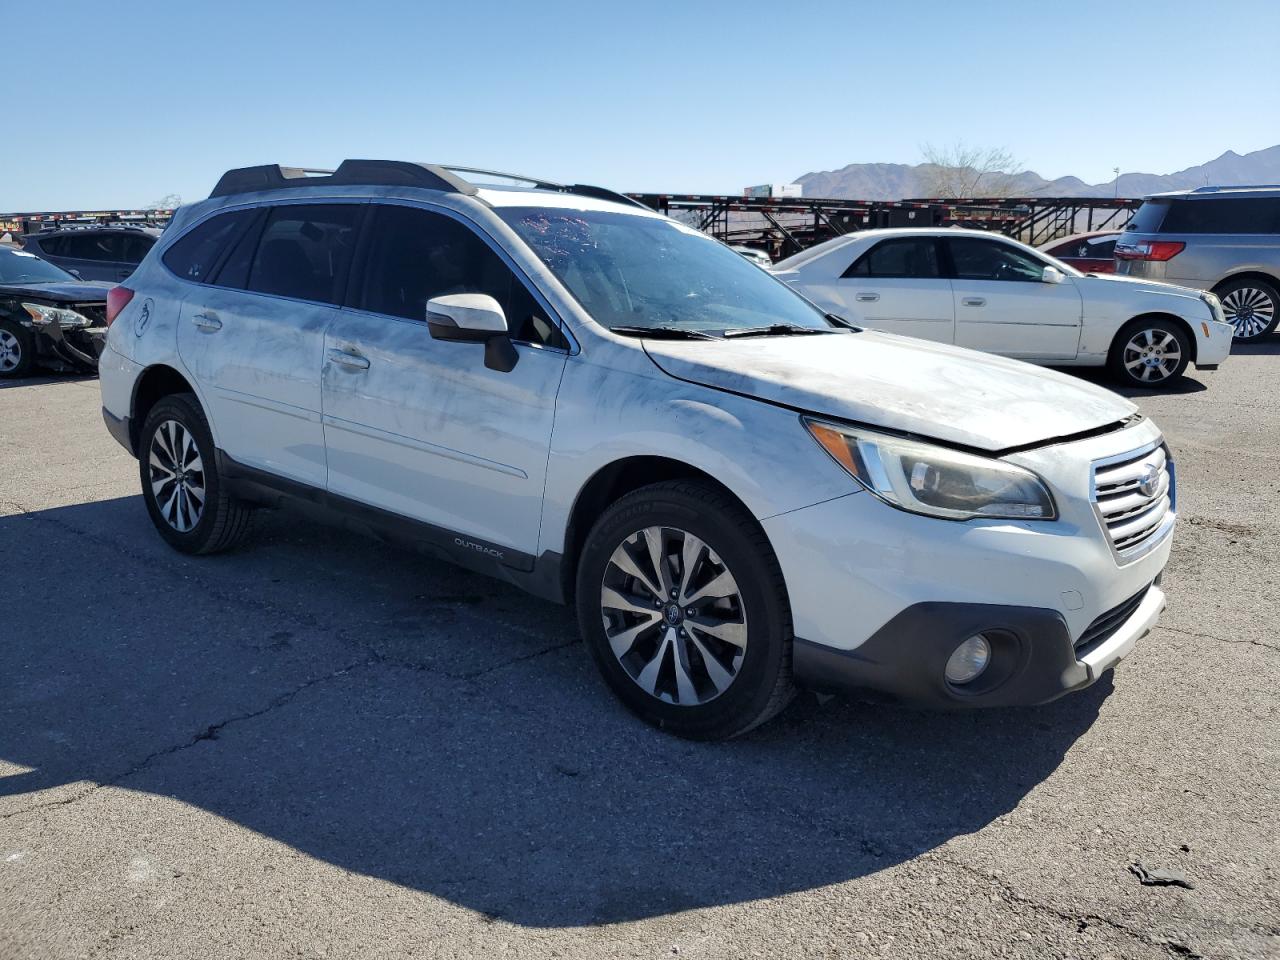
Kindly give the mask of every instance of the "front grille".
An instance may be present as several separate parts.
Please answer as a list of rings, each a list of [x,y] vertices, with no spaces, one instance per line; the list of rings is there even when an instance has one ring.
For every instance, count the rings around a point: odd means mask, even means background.
[[[1116,554],[1125,555],[1153,542],[1174,506],[1175,489],[1173,468],[1165,447],[1160,445],[1138,453],[1094,465],[1093,484],[1095,506]]]
[[[1150,589],[1150,583],[1140,591],[1120,604],[1104,613],[1091,623],[1076,641],[1074,645],[1077,655],[1084,655],[1104,642],[1117,632],[1139,607]]]
[[[85,303],[73,305],[72,309],[88,318],[96,325],[105,324],[106,320],[106,308],[105,304],[99,303]]]

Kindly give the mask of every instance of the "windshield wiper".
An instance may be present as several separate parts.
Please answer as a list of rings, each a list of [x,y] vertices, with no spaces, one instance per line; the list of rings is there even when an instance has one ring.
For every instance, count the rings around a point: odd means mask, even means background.
[[[699,330],[669,326],[634,326],[620,325],[609,327],[610,331],[616,333],[624,335],[631,335],[655,339],[685,339],[716,340],[720,338]]]
[[[814,328],[791,324],[776,324],[767,326],[729,329],[724,331],[722,335],[726,338],[757,336],[778,336],[824,334],[835,332],[833,329]]]

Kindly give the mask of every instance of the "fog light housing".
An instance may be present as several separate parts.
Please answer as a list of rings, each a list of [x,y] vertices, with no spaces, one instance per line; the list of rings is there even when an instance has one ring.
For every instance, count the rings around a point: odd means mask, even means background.
[[[983,634],[975,634],[958,645],[949,658],[945,668],[945,677],[948,682],[958,686],[970,683],[982,674],[988,666],[991,656],[991,645]]]

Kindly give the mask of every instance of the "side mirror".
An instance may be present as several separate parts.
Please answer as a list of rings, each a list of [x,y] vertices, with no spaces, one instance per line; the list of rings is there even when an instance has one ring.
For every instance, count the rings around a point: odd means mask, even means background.
[[[426,306],[426,318],[431,337],[445,341],[485,343],[485,367],[500,372],[511,372],[520,357],[511,341],[506,318],[501,306],[493,297],[483,294],[452,294],[430,299]]]
[[[1042,279],[1043,283],[1058,284],[1065,282],[1066,275],[1059,269],[1051,265],[1046,265],[1043,270]]]
[[[83,279],[82,275],[80,271],[76,269],[70,269],[66,271],[78,279]]]

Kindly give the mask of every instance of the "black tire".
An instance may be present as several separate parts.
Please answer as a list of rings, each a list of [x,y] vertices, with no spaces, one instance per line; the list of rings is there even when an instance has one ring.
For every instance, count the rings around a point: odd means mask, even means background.
[[[36,363],[36,353],[34,337],[30,331],[20,324],[8,319],[0,318],[0,330],[5,335],[0,338],[0,379],[11,379],[24,377],[30,374]]]
[[[657,727],[690,739],[715,740],[739,736],[773,717],[789,703],[795,692],[792,682],[792,622],[781,569],[762,528],[740,505],[711,485],[696,481],[670,481],[643,487],[621,498],[604,512],[588,534],[577,569],[576,600],[580,628],[589,650],[609,688],[638,716]],[[606,574],[615,578],[624,573],[610,562],[613,552],[647,528],[668,528],[667,533],[696,537],[708,548],[689,565],[707,579],[727,570],[738,587],[731,599],[695,601],[721,617],[723,604],[736,611],[730,616],[744,621],[745,646],[722,645],[688,625],[671,626],[659,612],[638,615],[658,617],[629,653],[620,658],[614,654],[605,625],[613,618],[633,616],[605,606]],[[704,691],[714,687],[703,652],[712,646],[723,653],[737,673],[705,702],[673,703],[678,691],[656,695],[644,689],[622,661],[634,656],[663,664],[653,676],[666,675],[668,687],[674,687],[678,643],[689,659],[688,677],[701,679]],[[673,582],[684,574],[684,561],[674,547],[668,554],[662,542]],[[654,591],[639,580],[623,575],[623,589],[640,591],[653,599]],[[669,630],[673,631],[669,653],[651,656]],[[637,653],[642,643],[650,644],[644,657]],[[646,568],[650,576],[656,568],[651,562]]]
[[[144,500],[153,524],[168,544],[184,554],[207,554],[227,550],[241,542],[249,532],[254,512],[250,505],[230,495],[218,472],[213,440],[203,411],[193,394],[184,393],[166,396],[156,403],[146,418],[138,439],[139,471]],[[199,461],[189,456],[182,470],[183,478],[190,485],[180,496],[176,491],[177,481],[161,485],[158,496],[153,480],[162,481],[166,474],[178,476],[165,466],[153,467],[152,452],[164,463],[173,435],[182,436],[171,424],[177,424],[192,441]],[[193,497],[197,481],[204,496],[198,514],[182,506],[195,503],[198,498]],[[157,441],[157,432],[166,427],[166,434]],[[198,463],[199,469],[190,468]]]
[[[1280,293],[1274,284],[1251,277],[1241,277],[1219,285],[1214,292],[1222,301],[1227,320],[1237,328],[1233,338],[1237,342],[1252,342],[1275,331],[1280,319]]]
[[[1148,389],[1162,388],[1177,382],[1183,375],[1191,359],[1191,343],[1185,329],[1174,321],[1153,317],[1135,319],[1124,326],[1114,339],[1108,359],[1108,368],[1112,376],[1126,386]],[[1169,344],[1176,343],[1177,359],[1173,360]],[[1149,357],[1143,355],[1145,348],[1153,351]],[[1147,366],[1147,360],[1153,361],[1155,365]]]

